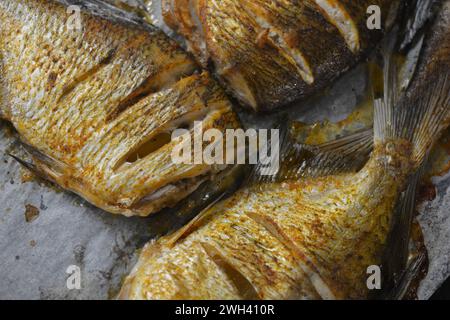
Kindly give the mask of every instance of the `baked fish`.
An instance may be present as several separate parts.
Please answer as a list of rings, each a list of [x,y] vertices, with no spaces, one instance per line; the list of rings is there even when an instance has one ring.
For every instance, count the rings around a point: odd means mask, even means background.
[[[212,66],[217,76],[228,90],[245,105],[257,110],[271,110],[308,96],[322,89],[361,59],[368,50],[376,45],[386,27],[394,16],[400,1],[384,0],[275,0],[162,0],[163,15],[166,23],[185,38],[189,49],[205,67]],[[375,12],[380,13],[381,22],[380,29],[369,29],[367,25],[370,17]]]
[[[22,163],[42,176],[83,197],[96,206],[112,213],[145,216],[175,204],[193,192],[201,183],[212,179],[226,168],[218,165],[194,164],[174,164],[170,152],[179,142],[171,139],[171,132],[177,128],[189,128],[192,135],[194,121],[200,121],[204,130],[211,128],[223,130],[240,126],[237,117],[224,93],[207,72],[200,72],[192,59],[172,41],[154,27],[141,24],[110,6],[105,19],[104,5],[98,1],[4,0],[0,2],[0,117],[12,123],[32,156],[34,164]],[[66,7],[75,3],[81,11],[77,17],[77,7]],[[81,19],[77,29],[77,18]]]
[[[347,141],[327,145],[328,152],[319,154],[321,158],[315,177],[308,178],[302,165],[295,167],[285,180],[253,185],[244,188],[231,197],[208,209],[178,233],[149,244],[144,249],[137,264],[123,285],[119,298],[136,299],[338,299],[358,299],[371,297],[367,284],[369,266],[379,266],[386,273],[384,262],[387,256],[392,259],[403,255],[409,238],[403,230],[400,234],[390,234],[396,224],[407,230],[414,202],[415,184],[428,152],[450,122],[450,1],[446,0],[432,30],[428,35],[416,73],[406,93],[398,94],[396,61],[386,54],[383,99],[376,100],[374,119],[374,151],[362,169],[354,173],[339,173],[342,166],[346,166],[347,156],[365,144],[364,139],[353,138]],[[400,251],[390,251],[388,244],[393,242],[403,244],[395,247]],[[326,175],[320,174],[320,163],[328,162],[323,168]],[[404,192],[404,201],[399,202],[400,194]]]

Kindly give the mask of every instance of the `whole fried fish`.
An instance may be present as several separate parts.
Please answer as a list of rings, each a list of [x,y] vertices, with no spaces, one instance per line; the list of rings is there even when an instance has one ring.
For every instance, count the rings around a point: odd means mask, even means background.
[[[204,66],[212,65],[218,77],[229,91],[245,105],[257,110],[271,110],[299,99],[307,97],[326,86],[358,61],[381,37],[382,31],[389,23],[400,1],[388,0],[275,0],[161,0],[165,22],[187,40],[188,47]],[[381,25],[372,27],[373,20],[368,21],[372,14],[379,14]]]
[[[22,163],[42,176],[80,195],[96,206],[113,213],[145,216],[166,207],[171,207],[191,193],[203,182],[211,179],[225,167],[202,164],[175,164],[170,153],[178,142],[170,139],[172,131],[177,128],[192,128],[194,121],[202,121],[203,131],[212,128],[223,130],[240,126],[225,94],[207,73],[199,73],[195,62],[172,41],[154,27],[142,25],[111,7],[108,12],[109,19],[102,17],[104,6],[100,1],[60,1],[64,4],[49,0],[1,0],[0,5],[0,116],[13,124],[33,158],[34,164]]]
[[[360,139],[354,139],[343,148],[341,143],[335,143],[333,152],[321,156],[329,165],[323,169],[327,174],[313,178],[293,179],[249,186],[205,212],[177,234],[147,245],[143,251],[138,263],[126,281],[119,297],[133,299],[249,299],[350,298],[354,299],[367,298],[370,294],[367,284],[369,267],[382,265],[387,252],[392,260],[403,252],[387,250],[389,235],[397,219],[412,212],[415,190],[412,182],[417,183],[418,170],[423,164],[429,150],[450,122],[450,1],[446,0],[425,45],[416,75],[407,92],[400,97],[396,93],[397,72],[393,59],[387,57],[385,65],[385,95],[383,100],[377,100],[375,111],[374,150],[367,164],[356,173],[328,173],[346,165],[347,159],[335,155],[354,152],[363,144]],[[394,242],[402,243],[404,248],[408,246],[402,234],[394,235]],[[293,171],[297,177],[304,172],[301,166]],[[399,202],[400,194],[406,190],[403,202]],[[405,222],[403,229],[410,228]]]

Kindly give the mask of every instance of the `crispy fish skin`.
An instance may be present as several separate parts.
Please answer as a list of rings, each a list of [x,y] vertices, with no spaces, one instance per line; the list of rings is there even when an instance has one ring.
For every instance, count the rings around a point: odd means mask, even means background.
[[[390,12],[397,5],[399,1],[383,0],[365,0],[361,1],[345,0],[242,0],[163,0],[163,14],[167,24],[187,39],[188,47],[204,66],[212,64],[216,74],[228,90],[245,105],[257,110],[268,111],[309,96],[326,86],[357,62],[367,51],[375,45],[382,35],[382,30],[369,30],[367,26],[367,8],[372,5],[380,6],[384,28]]]
[[[450,123],[450,37],[450,1],[446,0],[426,43],[418,70],[408,92],[397,105],[386,103],[379,105],[375,113],[374,150],[368,163],[358,172],[249,186],[203,213],[201,217],[176,235],[162,239],[145,247],[137,264],[123,286],[119,298],[136,299],[298,299],[302,298],[347,299],[369,298],[367,267],[375,265],[381,266],[392,225],[395,206],[411,175],[421,166],[432,145]]]
[[[200,184],[224,169],[219,166],[176,164],[172,161],[171,151],[178,142],[170,140],[171,131],[181,126],[188,127],[196,120],[202,121],[204,130],[215,128],[221,130],[238,127],[239,123],[224,93],[207,72],[198,74],[195,62],[161,32],[152,27],[140,28],[135,25],[132,29],[125,23],[105,19],[81,10],[81,30],[68,29],[68,24],[73,13],[61,4],[46,0],[1,0],[0,5],[0,115],[14,125],[24,143],[32,153],[36,171],[65,188],[79,194],[98,207],[113,213],[146,216],[165,207],[172,206],[195,190]]]
[[[274,184],[242,190],[213,209],[197,230],[172,246],[161,242],[146,246],[135,269],[127,280],[122,290],[122,297],[130,299],[284,299],[361,298],[367,297],[366,270],[369,265],[379,265],[390,224],[389,212],[393,209],[397,193],[406,176],[393,167],[384,172],[385,165],[377,157],[357,175],[350,174],[303,181]],[[235,273],[240,273],[254,287],[252,296],[245,296],[240,289],[243,285],[221,269],[215,258],[204,249],[205,244],[212,247],[222,259],[232,265]]]

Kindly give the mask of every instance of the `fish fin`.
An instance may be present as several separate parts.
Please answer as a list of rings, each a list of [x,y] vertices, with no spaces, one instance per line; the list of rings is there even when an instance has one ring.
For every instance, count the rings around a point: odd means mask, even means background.
[[[409,262],[406,268],[402,274],[398,283],[392,290],[385,298],[391,300],[400,300],[404,299],[408,292],[412,284],[417,278],[421,272],[422,268],[426,262],[427,258],[426,252],[420,252]]]
[[[293,140],[288,132],[281,135],[281,140],[280,159],[282,159],[278,172],[274,175],[262,175],[258,164],[253,168],[252,172],[248,178],[248,182],[257,184],[299,179],[301,178],[321,176],[354,171],[360,169],[367,160],[373,147],[373,130],[370,128],[318,145],[299,144]]]
[[[398,292],[401,288],[404,274],[408,272],[407,262],[410,251],[411,229],[414,217],[416,202],[417,189],[423,175],[427,167],[427,161],[424,161],[420,168],[414,174],[410,176],[407,189],[402,194],[395,208],[394,219],[393,225],[389,236],[383,260],[383,289],[382,294],[386,297],[390,297],[398,296]]]
[[[31,157],[33,162],[26,161],[17,156],[12,154],[8,154],[20,164],[38,177],[49,182],[54,183],[58,180],[58,177],[62,176],[66,170],[66,165],[63,163],[44,154],[35,148],[21,140],[18,140],[19,143],[23,148]]]
[[[60,161],[46,155],[34,147],[20,140],[20,143],[23,148],[36,160],[40,163],[44,164],[51,172],[57,175],[62,175],[65,170],[66,165]]]
[[[399,46],[400,50],[408,50],[411,44],[417,41],[417,39],[424,31],[425,27],[435,14],[436,10],[435,11],[436,5],[440,0],[413,0],[415,1],[405,2],[405,14],[402,16],[406,17],[402,24],[402,32],[403,36],[400,40]]]
[[[368,159],[373,147],[373,131],[372,128],[364,130],[315,146],[307,145],[303,145],[303,148],[311,152],[312,157],[306,159],[305,163],[300,167],[292,167],[287,177],[290,178],[296,178],[312,176],[321,176],[355,171],[361,168]]]
[[[324,153],[338,153],[344,157],[349,157],[353,156],[358,153],[360,153],[364,155],[368,155],[372,149],[373,145],[373,128],[364,129],[340,138],[327,142],[317,145],[309,145],[305,144],[304,147],[312,151],[317,154]]]
[[[272,170],[262,161],[261,157],[258,157],[258,153],[262,153],[271,154],[272,157],[282,161],[286,158],[288,148],[287,148],[286,144],[295,144],[289,132],[289,120],[287,115],[283,114],[276,122],[274,128],[278,133],[278,141],[272,142],[274,136],[270,135],[264,146],[264,150],[263,151],[259,141],[258,150],[249,150],[247,147],[237,152],[243,152],[248,153],[248,161],[251,157],[258,159],[257,164],[245,165],[246,171],[245,179],[241,185],[248,186],[256,183],[271,182],[277,174],[278,176],[279,170]],[[271,149],[275,146],[275,150]],[[253,154],[249,153],[253,151]]]
[[[100,0],[54,0],[57,2],[67,7],[75,5],[81,8],[82,10],[106,20],[134,26],[140,28],[144,28],[152,32],[158,30],[154,26],[147,23],[140,17],[132,12],[127,11],[113,4]]]
[[[38,173],[38,170],[36,166],[32,163],[22,159],[17,156],[10,153],[7,153],[7,155],[11,157],[17,162],[25,168],[32,172],[36,174]]]
[[[27,161],[17,156],[10,153],[8,153],[8,156],[12,157],[13,159],[26,169],[30,171],[31,173],[40,178],[51,182],[54,182],[52,178],[42,170],[39,168],[33,163]]]
[[[172,247],[180,240],[186,237],[194,231],[209,217],[212,212],[210,209],[212,207],[218,202],[224,198],[225,194],[226,193],[222,193],[215,199],[210,203],[197,215],[190,222],[180,229],[174,233],[164,238],[163,243],[168,246]]]
[[[262,163],[260,158],[257,163],[251,166],[246,167],[250,167],[243,184],[246,185],[252,185],[253,183],[257,183],[270,182],[279,174],[279,170],[276,172],[267,172],[267,165]],[[282,125],[278,124],[275,128],[279,133],[279,138],[276,147],[279,150],[272,150],[272,135],[269,139],[266,146],[267,150],[267,154],[274,152],[278,153],[274,156],[280,159],[286,159],[287,150],[286,144],[292,143],[290,135],[286,125]],[[278,123],[288,123],[288,120],[286,116],[283,116]]]
[[[186,235],[181,234],[183,229],[187,233],[189,233],[194,224],[198,225],[205,211],[219,201],[228,197],[241,185],[244,179],[244,166],[240,165],[236,165],[226,170],[221,172],[211,180],[206,181],[199,186],[190,196],[184,199],[173,207],[164,210],[147,218],[151,221],[151,233],[159,236],[163,236],[175,231],[177,231],[168,237],[174,238],[171,242],[175,242]]]
[[[420,83],[412,91],[402,95],[398,85],[398,64],[393,58],[392,49],[386,49],[384,55],[384,98],[375,100],[374,129],[375,145],[382,144],[395,140],[403,140],[411,143],[412,147],[411,154],[411,159],[415,168],[419,168],[424,161],[426,156],[443,132],[450,125],[450,87],[449,70],[444,67],[441,72],[432,72],[416,80]]]

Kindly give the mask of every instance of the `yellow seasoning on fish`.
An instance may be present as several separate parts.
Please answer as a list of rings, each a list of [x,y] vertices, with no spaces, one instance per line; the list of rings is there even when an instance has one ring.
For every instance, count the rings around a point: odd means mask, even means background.
[[[361,170],[352,173],[341,169],[349,166],[349,157],[361,148],[367,148],[367,134],[326,144],[327,153],[322,153],[316,162],[316,168],[305,169],[297,164],[283,181],[258,183],[244,188],[229,198],[204,211],[201,215],[178,233],[149,244],[144,249],[137,264],[123,286],[119,298],[135,299],[362,299],[371,297],[367,271],[377,267],[384,271],[384,280],[399,269],[393,263],[404,264],[407,250],[415,189],[422,166],[430,149],[450,123],[450,1],[446,0],[426,42],[416,75],[407,92],[399,98],[395,93],[397,69],[389,54],[385,56],[385,97],[375,102],[373,151],[368,161]],[[302,176],[307,170],[317,173],[315,177]],[[392,262],[385,265],[386,257]],[[400,195],[405,190],[402,202]]]
[[[173,164],[171,151],[178,143],[170,138],[172,131],[179,127],[190,128],[196,120],[201,122],[203,130],[215,128],[221,131],[239,126],[239,122],[225,94],[207,72],[200,73],[194,61],[170,39],[154,27],[140,24],[123,18],[119,10],[109,7],[111,18],[106,19],[101,15],[105,5],[100,1],[61,1],[66,4],[77,4],[70,7],[51,0],[1,0],[0,8],[0,116],[13,124],[27,149],[33,156],[34,164],[22,163],[38,174],[80,195],[96,206],[113,213],[145,216],[167,207],[171,207],[197,189],[201,183],[212,179],[223,170],[223,166],[200,164]]]
[[[211,66],[218,77],[229,91],[245,105],[254,109],[266,111],[276,109],[296,100],[307,97],[328,85],[340,75],[359,61],[369,49],[374,47],[381,38],[383,31],[389,27],[399,5],[399,1],[385,0],[276,0],[162,0],[164,21],[187,40],[188,48],[204,66]],[[378,22],[373,26],[369,23],[372,17]],[[371,17],[371,13],[378,16]]]

